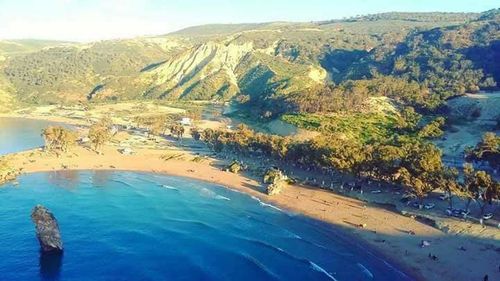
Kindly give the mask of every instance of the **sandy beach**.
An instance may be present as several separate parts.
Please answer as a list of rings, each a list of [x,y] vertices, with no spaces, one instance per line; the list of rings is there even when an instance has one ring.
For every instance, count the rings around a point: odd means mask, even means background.
[[[296,185],[290,186],[281,194],[271,197],[262,192],[263,187],[256,179],[244,174],[240,175],[226,172],[221,169],[223,163],[211,158],[198,162],[192,161],[195,156],[187,152],[151,149],[137,149],[134,155],[121,155],[115,146],[108,145],[103,148],[103,155],[99,155],[87,148],[78,145],[69,152],[58,157],[53,154],[48,154],[39,149],[14,154],[7,156],[12,166],[22,169],[23,173],[58,171],[65,170],[127,170],[160,173],[191,178],[211,182],[241,191],[284,209],[299,213],[332,224],[340,233],[358,238],[392,263],[418,280],[457,280],[462,281],[481,280],[486,273],[491,280],[500,280],[499,265],[499,240],[495,229],[489,228],[474,235],[463,234],[459,235],[447,234],[433,227],[379,206],[336,194],[332,192],[310,187]],[[428,241],[432,244],[424,249],[420,246],[422,240]],[[160,157],[173,154],[178,156],[166,161]],[[436,255],[438,260],[429,259],[429,254]]]
[[[0,254],[0,280],[128,280],[211,281],[226,280],[249,281],[500,281],[500,10],[499,1],[334,1],[330,0],[281,2],[223,1],[47,1],[0,1],[0,20],[6,28],[0,30]]]

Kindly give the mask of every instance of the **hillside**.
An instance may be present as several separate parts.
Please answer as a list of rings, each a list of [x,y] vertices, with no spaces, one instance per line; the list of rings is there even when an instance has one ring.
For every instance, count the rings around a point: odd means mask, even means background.
[[[209,25],[189,28],[163,36],[95,42],[87,44],[34,44],[30,42],[16,42],[22,46],[14,50],[5,47],[4,58],[0,72],[12,95],[21,102],[42,104],[94,100],[163,99],[206,100],[230,100],[236,97],[241,99],[272,100],[311,89],[334,81],[338,83],[350,78],[357,79],[368,76],[373,63],[382,70],[379,60],[389,63],[395,50],[414,36],[415,32],[455,28],[473,23],[475,29],[482,28],[484,22],[491,21],[498,24],[497,20],[481,19],[482,14],[432,13],[388,13],[348,19],[324,22],[296,23],[281,22],[254,24],[220,25]]]
[[[495,93],[467,95],[449,100],[448,104],[450,111],[448,115],[453,125],[445,131],[444,136],[434,142],[443,150],[444,155],[456,161],[463,161],[463,153],[466,148],[475,146],[480,141],[483,136],[484,132],[493,132],[500,135],[500,126],[498,126],[500,119],[500,92]]]
[[[38,40],[22,39],[20,40],[0,40],[0,56],[6,57],[25,54],[38,51],[47,48],[64,45],[70,45],[74,43],[68,42],[57,41],[45,40]]]

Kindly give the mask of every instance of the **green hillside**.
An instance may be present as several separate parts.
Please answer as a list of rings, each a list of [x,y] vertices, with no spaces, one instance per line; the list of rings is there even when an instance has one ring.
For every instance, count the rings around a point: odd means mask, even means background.
[[[274,101],[287,100],[290,96],[305,95],[327,84],[340,84],[351,79],[371,79],[376,74],[389,75],[424,84],[437,96],[434,107],[444,98],[454,94],[493,86],[500,77],[494,59],[498,53],[498,10],[480,14],[448,13],[388,13],[321,22],[300,23],[278,22],[254,24],[208,25],[188,28],[162,36],[97,42],[86,44],[34,41],[0,42],[2,84],[9,85],[9,91],[18,101],[37,104],[58,103],[71,103],[84,100],[176,99],[187,100],[242,100],[261,109],[259,113],[268,112]],[[456,75],[461,83],[452,86],[450,81],[456,81]]]

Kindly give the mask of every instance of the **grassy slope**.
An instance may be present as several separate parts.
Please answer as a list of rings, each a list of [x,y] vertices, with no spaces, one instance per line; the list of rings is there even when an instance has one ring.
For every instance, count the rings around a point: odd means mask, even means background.
[[[349,139],[355,139],[360,140],[364,143],[372,142],[391,135],[394,130],[394,124],[398,113],[389,99],[381,98],[372,98],[371,104],[377,106],[370,106],[366,111],[349,114],[342,113],[334,114],[285,114],[280,118],[284,121],[304,129],[320,132],[326,134],[340,134]]]

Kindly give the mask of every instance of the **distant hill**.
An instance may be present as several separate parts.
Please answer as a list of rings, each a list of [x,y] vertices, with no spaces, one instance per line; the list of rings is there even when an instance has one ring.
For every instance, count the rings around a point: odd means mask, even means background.
[[[426,75],[439,72],[443,66],[429,64],[435,51],[445,66],[448,61],[470,61],[459,68],[475,77],[466,87],[481,86],[489,87],[500,80],[497,61],[490,60],[498,55],[498,10],[481,13],[388,13],[321,22],[299,23],[282,22],[249,24],[220,24],[191,27],[163,36],[104,41],[86,44],[74,44],[46,41],[0,41],[0,85],[9,95],[22,102],[42,104],[88,100],[167,99],[200,100],[230,100],[246,96],[254,99],[271,100],[303,92],[321,85],[372,77],[374,72],[401,77],[425,83],[432,83]],[[452,70],[445,67],[446,75],[453,75]],[[448,58],[460,55],[464,60]],[[421,70],[417,75],[415,66]],[[441,52],[444,45],[446,52]]]
[[[58,46],[66,44],[73,44],[70,42],[57,41],[47,40],[20,39],[16,40],[0,40],[0,55],[9,56],[24,54],[32,52],[38,51],[44,48]]]

